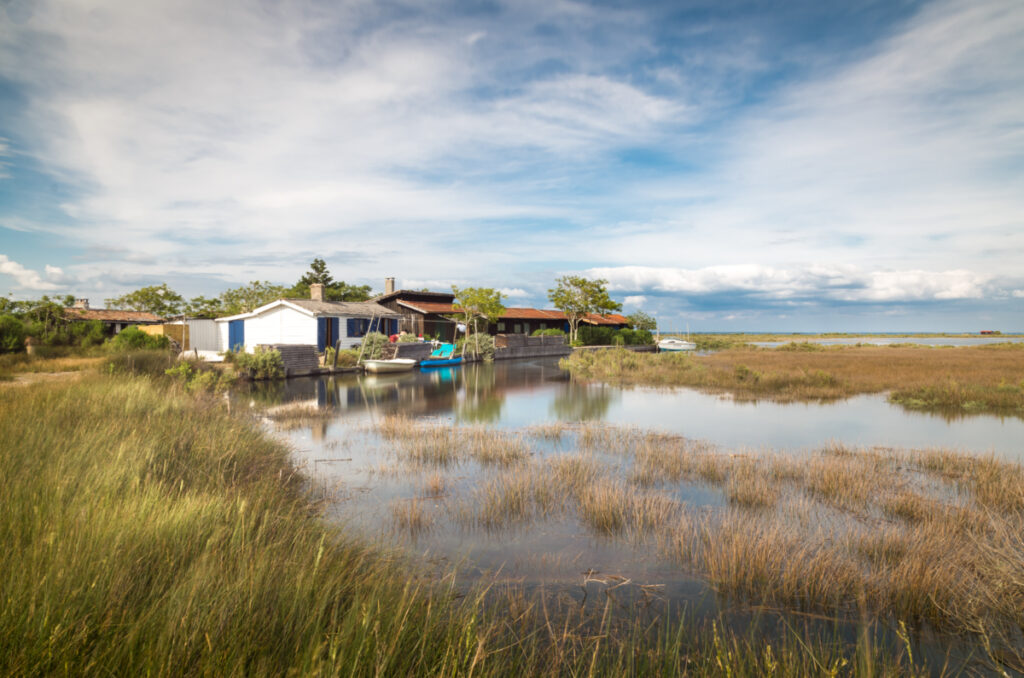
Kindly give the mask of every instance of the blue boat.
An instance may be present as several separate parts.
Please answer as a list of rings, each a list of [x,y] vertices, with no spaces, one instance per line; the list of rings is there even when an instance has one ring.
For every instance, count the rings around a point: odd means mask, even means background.
[[[455,349],[455,345],[451,343],[441,343],[436,349],[432,351],[429,357],[420,362],[420,368],[430,368],[457,365],[463,362],[462,356],[454,356]]]

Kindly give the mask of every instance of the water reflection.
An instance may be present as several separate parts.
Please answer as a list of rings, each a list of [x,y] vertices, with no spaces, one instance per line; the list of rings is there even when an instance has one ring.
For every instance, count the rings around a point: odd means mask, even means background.
[[[554,359],[527,361],[507,361],[387,375],[347,375],[251,384],[236,395],[263,405],[301,402],[336,411],[339,417],[370,417],[399,412],[410,417],[450,418],[463,423],[518,429],[552,421],[602,421],[676,433],[730,447],[789,449],[812,449],[833,440],[854,446],[945,447],[979,453],[993,453],[1019,461],[1024,460],[1024,420],[990,415],[963,416],[910,411],[887,402],[884,395],[862,395],[831,403],[805,403],[741,402],[684,388],[677,389],[621,388],[599,384],[583,384],[570,379]]]

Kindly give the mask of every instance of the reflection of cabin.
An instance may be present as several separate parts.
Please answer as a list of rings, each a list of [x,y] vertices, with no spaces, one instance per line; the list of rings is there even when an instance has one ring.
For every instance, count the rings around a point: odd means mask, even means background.
[[[323,285],[310,285],[311,299],[280,299],[245,313],[216,319],[221,336],[220,345],[229,350],[239,346],[250,352],[258,345],[273,345],[292,344],[315,345],[320,352],[340,341],[342,349],[358,346],[367,332],[378,331],[390,334],[396,333],[400,315],[373,302],[336,302],[323,300]]]
[[[427,337],[438,336],[443,339],[452,340],[454,324],[451,318],[459,309],[453,305],[454,295],[450,293],[404,290],[394,290],[394,278],[387,278],[385,282],[385,293],[371,300],[403,315],[399,328],[415,335]],[[568,332],[569,327],[565,315],[561,311],[516,307],[509,307],[497,322],[491,324],[486,330],[491,334],[531,334],[537,330],[558,329]],[[628,327],[628,319],[621,315],[615,314],[602,315],[590,314],[581,324],[609,326],[616,330]]]
[[[83,322],[97,320],[103,323],[107,334],[117,334],[127,327],[137,325],[150,325],[162,323],[162,319],[152,313],[126,310],[104,309],[93,309],[89,307],[88,299],[76,299],[73,307],[64,309],[64,317],[69,320]]]

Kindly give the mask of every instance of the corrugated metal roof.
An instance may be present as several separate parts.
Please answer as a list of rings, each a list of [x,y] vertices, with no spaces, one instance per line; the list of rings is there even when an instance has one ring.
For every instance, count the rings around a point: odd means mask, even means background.
[[[162,322],[162,318],[151,313],[127,310],[105,309],[64,308],[65,318],[76,320],[97,320],[110,322],[147,323],[157,323]]]

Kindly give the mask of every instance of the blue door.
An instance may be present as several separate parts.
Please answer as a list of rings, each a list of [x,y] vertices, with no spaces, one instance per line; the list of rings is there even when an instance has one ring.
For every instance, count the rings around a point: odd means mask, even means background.
[[[228,350],[234,351],[237,350],[244,350],[244,320],[229,321],[229,327]]]

